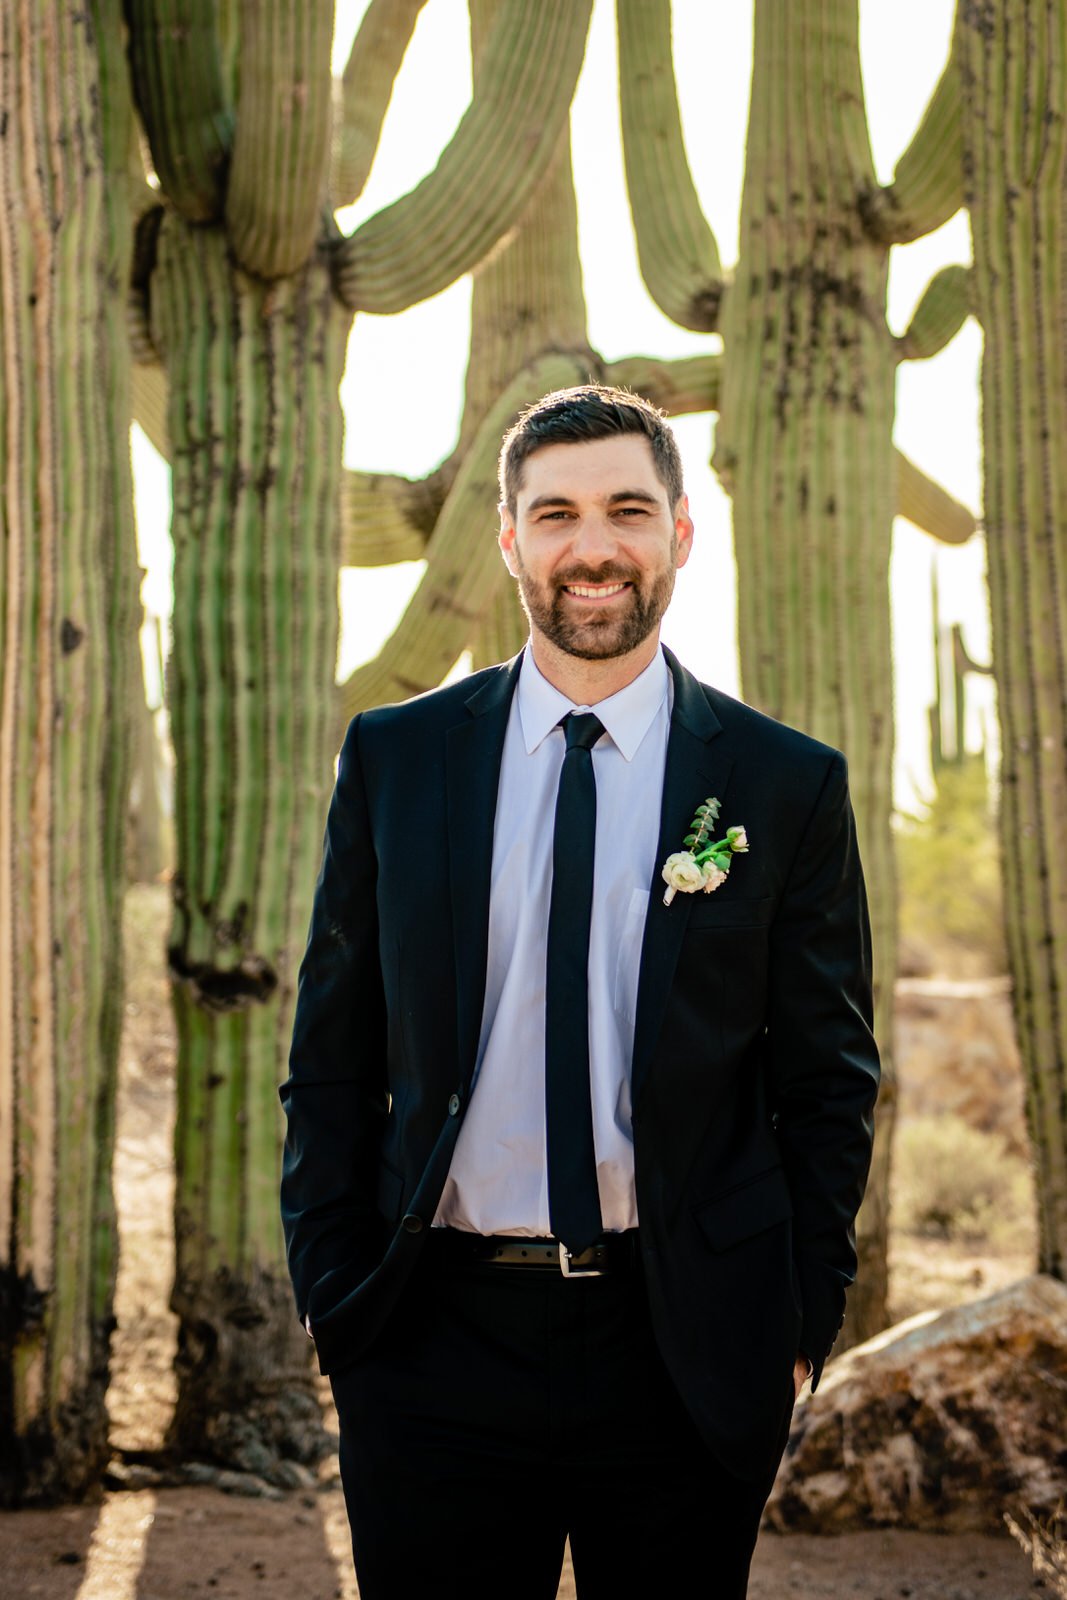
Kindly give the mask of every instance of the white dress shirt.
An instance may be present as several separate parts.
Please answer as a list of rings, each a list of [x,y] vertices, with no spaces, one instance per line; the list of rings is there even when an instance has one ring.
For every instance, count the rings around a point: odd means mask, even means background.
[[[546,963],[555,804],[566,739],[558,721],[572,710],[595,711],[606,731],[591,752],[597,793],[596,847],[589,955],[589,1047],[594,1141],[603,1226],[607,1232],[636,1227],[630,1077],[641,944],[656,854],[671,700],[670,673],[662,652],[624,689],[591,707],[577,706],[543,677],[526,648],[512,702],[502,756],[493,844],[486,989],[472,1092],[434,1223],[486,1234],[550,1236],[545,1131],[545,1023]]]

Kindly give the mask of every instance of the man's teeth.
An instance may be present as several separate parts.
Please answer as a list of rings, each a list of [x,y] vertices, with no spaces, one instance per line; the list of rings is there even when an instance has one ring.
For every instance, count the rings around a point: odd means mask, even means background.
[[[584,585],[565,585],[566,590],[576,596],[597,598],[614,594],[627,587],[627,583],[621,582],[620,583],[596,586]]]

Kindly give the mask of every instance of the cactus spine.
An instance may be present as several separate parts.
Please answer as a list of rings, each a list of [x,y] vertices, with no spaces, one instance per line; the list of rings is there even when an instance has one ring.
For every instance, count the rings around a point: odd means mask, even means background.
[[[1004,876],[1006,933],[1038,1191],[1040,1270],[1067,1279],[1067,621],[1067,113],[1067,0],[989,0],[980,7],[962,6],[957,23],[968,197],[974,250],[975,297],[985,336],[982,376],[983,448],[993,663],[1002,736],[1000,825]]]
[[[116,1246],[111,1180],[116,1069],[123,1004],[121,913],[132,719],[130,664],[139,613],[128,445],[129,375],[122,302],[113,290],[129,271],[130,224],[125,176],[131,121],[117,0],[101,0],[82,10],[50,4],[0,8],[0,98],[7,122],[0,161],[0,276],[3,378],[0,388],[0,525],[5,581],[0,651],[0,1248],[0,1503],[79,1495],[99,1476],[107,1456],[105,1408]]]

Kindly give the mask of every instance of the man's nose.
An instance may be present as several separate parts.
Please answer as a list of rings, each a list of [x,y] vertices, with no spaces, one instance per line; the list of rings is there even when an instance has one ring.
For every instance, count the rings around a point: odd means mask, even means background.
[[[617,536],[609,518],[600,513],[590,513],[579,520],[572,543],[572,552],[591,566],[612,559],[617,553]]]

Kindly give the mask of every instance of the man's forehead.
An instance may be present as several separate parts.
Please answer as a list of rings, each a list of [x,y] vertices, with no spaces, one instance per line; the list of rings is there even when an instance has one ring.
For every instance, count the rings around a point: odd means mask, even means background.
[[[609,497],[627,489],[640,489],[666,501],[666,490],[657,472],[649,440],[644,435],[625,434],[589,441],[546,444],[525,459],[518,498],[526,502],[552,493],[567,498],[581,496]]]

